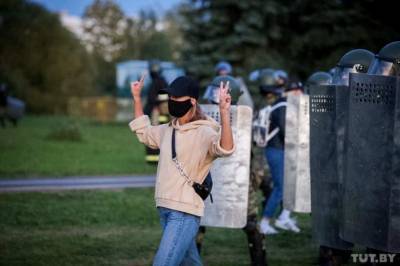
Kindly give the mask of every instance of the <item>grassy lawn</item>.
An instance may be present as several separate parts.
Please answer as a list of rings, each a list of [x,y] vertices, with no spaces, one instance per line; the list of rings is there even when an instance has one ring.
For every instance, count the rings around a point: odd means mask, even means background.
[[[149,165],[144,162],[144,146],[138,142],[136,137],[130,130],[127,123],[118,123],[102,124],[86,119],[74,119],[63,116],[27,116],[22,120],[17,128],[8,127],[4,129],[0,128],[0,178],[47,176],[55,177],[69,175],[100,175],[123,174],[148,174],[155,173],[157,167]],[[49,134],[70,123],[77,124],[82,137],[82,141],[58,140],[48,139]]]
[[[0,265],[150,265],[158,244],[161,234],[158,218],[154,204],[152,189],[127,189],[114,191],[75,191],[56,193],[24,193],[0,194]],[[317,249],[312,245],[310,233],[310,222],[309,215],[298,216],[302,230],[301,234],[285,233],[267,238],[267,246],[270,265],[311,265],[316,261]],[[205,265],[249,265],[249,260],[245,235],[241,230],[209,228],[207,232],[202,255]]]
[[[0,265],[151,265],[161,234],[158,217],[154,204],[153,189],[125,189],[106,191],[75,191],[44,193],[24,193],[0,194]],[[0,179],[20,177],[29,178],[40,176],[59,177],[70,175],[154,174],[157,168],[144,163],[144,147],[131,132],[126,123],[101,124],[85,119],[76,119],[60,116],[28,116],[22,120],[18,128],[0,129]],[[266,239],[269,265],[311,265],[316,263],[318,252],[318,248],[311,243],[310,215],[297,215],[302,230],[300,234],[282,233]],[[246,236],[241,230],[208,228],[201,257],[206,265],[249,265],[249,259]],[[49,139],[49,135],[72,124],[78,124],[78,141]],[[72,137],[77,137],[71,132]]]

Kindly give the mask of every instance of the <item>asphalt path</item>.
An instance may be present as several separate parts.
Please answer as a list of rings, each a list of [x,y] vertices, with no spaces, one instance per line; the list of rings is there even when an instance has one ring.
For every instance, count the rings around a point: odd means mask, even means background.
[[[139,188],[154,187],[155,183],[155,176],[75,176],[71,177],[56,178],[16,179],[0,180],[0,193],[9,192],[21,192],[44,191],[80,190],[93,189],[110,189],[133,188]]]

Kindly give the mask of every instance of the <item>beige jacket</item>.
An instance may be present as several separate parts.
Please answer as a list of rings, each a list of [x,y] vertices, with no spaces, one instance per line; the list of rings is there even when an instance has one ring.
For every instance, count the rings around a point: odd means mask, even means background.
[[[172,127],[176,128],[176,149],[177,157],[187,175],[195,182],[202,183],[210,169],[213,160],[218,157],[231,155],[234,152],[235,146],[230,150],[224,150],[220,145],[220,126],[216,121],[209,117],[205,120],[200,120],[188,123],[180,126],[177,119],[174,119],[171,124],[166,124],[155,126],[150,126],[150,120],[146,114],[131,121],[129,124],[130,129],[135,132],[140,142],[152,148],[159,148],[160,150],[155,190],[155,199],[157,207],[164,207],[192,214],[198,216],[203,216],[204,210],[204,203],[200,196],[195,192],[193,188],[179,172],[175,164],[172,160],[171,142],[172,134]]]

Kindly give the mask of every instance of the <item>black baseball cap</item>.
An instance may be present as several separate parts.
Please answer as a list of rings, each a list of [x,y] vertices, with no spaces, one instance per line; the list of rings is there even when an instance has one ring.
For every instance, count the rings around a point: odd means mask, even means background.
[[[189,96],[196,99],[196,101],[199,97],[199,87],[196,81],[191,78],[187,76],[181,76],[177,78],[164,90],[171,96],[180,97],[185,96]]]

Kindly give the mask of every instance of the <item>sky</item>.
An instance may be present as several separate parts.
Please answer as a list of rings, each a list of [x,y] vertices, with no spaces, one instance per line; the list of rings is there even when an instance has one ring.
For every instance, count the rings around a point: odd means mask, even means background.
[[[177,4],[183,2],[183,0],[114,0],[121,8],[127,16],[136,16],[141,9],[152,9],[157,12],[158,15],[163,15],[167,11],[172,8]],[[33,2],[39,3],[41,4],[51,11],[56,12],[67,11],[71,15],[78,16],[82,16],[86,7],[91,4],[94,0],[30,0]]]

